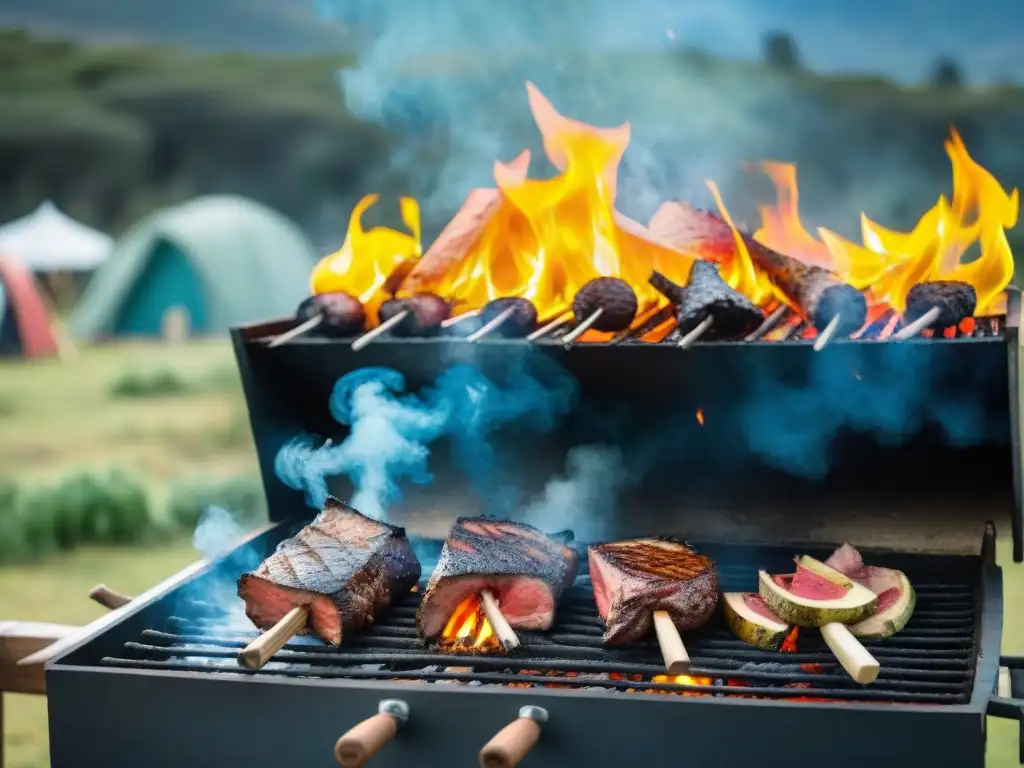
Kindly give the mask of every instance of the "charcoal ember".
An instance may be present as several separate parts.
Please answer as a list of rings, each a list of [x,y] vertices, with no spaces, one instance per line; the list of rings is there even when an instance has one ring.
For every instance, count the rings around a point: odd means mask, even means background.
[[[591,327],[595,330],[606,332],[620,331],[628,328],[635,318],[639,306],[636,294],[628,283],[618,278],[608,277],[600,277],[589,281],[581,287],[574,298],[572,308],[576,323],[581,323],[599,309],[603,310],[601,315]]]
[[[311,296],[301,302],[296,312],[296,320],[301,324],[319,315],[323,319],[314,331],[320,335],[332,337],[343,337],[355,335],[365,329],[366,314],[360,301],[344,292],[330,292]]]
[[[382,303],[378,313],[380,323],[384,322],[404,311],[410,311],[406,318],[390,329],[390,333],[395,336],[427,336],[439,332],[441,323],[450,315],[450,305],[443,298],[431,293],[423,293],[409,298],[391,299]]]
[[[941,311],[938,317],[929,327],[935,331],[956,326],[963,320],[974,315],[977,304],[977,295],[974,287],[963,281],[933,281],[916,284],[908,291],[904,316],[905,325],[914,322],[936,306]]]
[[[493,331],[502,336],[516,338],[526,336],[537,328],[538,313],[535,306],[527,299],[517,297],[498,298],[488,303],[483,309],[481,315],[482,325],[487,324],[509,309],[514,311]]]
[[[678,323],[678,333],[686,334],[710,316],[715,321],[704,335],[705,339],[733,339],[745,336],[755,330],[764,320],[764,313],[748,299],[725,282],[714,265],[704,261],[698,261],[693,264],[687,285],[682,287],[655,270],[648,281],[675,306]]]

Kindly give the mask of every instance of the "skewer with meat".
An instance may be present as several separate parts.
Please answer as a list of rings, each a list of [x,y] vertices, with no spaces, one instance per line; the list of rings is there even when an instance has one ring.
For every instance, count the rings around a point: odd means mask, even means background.
[[[597,610],[605,625],[603,644],[607,646],[627,645],[639,641],[654,625],[669,674],[684,674],[688,668],[690,659],[678,634],[702,626],[715,611],[718,598],[716,569],[712,561],[681,542],[667,538],[642,538],[590,546],[588,551],[589,567]]]
[[[419,580],[421,568],[403,529],[370,518],[330,496],[319,515],[293,537],[285,540],[256,570],[241,576],[238,582],[238,594],[245,604],[246,615],[258,627],[267,631],[239,654],[239,663],[248,668],[259,668],[296,633],[311,633],[331,645],[340,645],[345,634],[370,624],[398,597],[408,592]]]
[[[894,339],[910,338],[927,329],[938,330],[957,326],[963,320],[974,315],[977,305],[977,294],[975,288],[968,283],[960,281],[931,281],[915,284],[907,294],[906,307],[903,318],[906,325],[895,334]]]
[[[365,328],[366,315],[362,303],[356,298],[344,292],[336,291],[309,296],[301,302],[296,311],[295,318],[298,325],[272,339],[268,346],[272,348],[286,343],[302,335],[316,331],[322,335],[336,338],[353,336]]]
[[[732,288],[722,279],[717,268],[709,262],[698,261],[693,264],[686,286],[680,286],[655,270],[649,279],[650,284],[670,301],[675,307],[678,324],[678,331],[682,336],[678,346],[688,346],[702,336],[711,339],[732,339],[744,337],[758,328],[764,319],[764,313],[745,296]]]
[[[436,334],[450,314],[450,306],[447,301],[433,293],[423,293],[405,298],[392,298],[382,303],[378,312],[379,322],[378,326],[355,340],[351,346],[354,351],[361,349],[379,337],[387,333],[400,337],[426,337]]]
[[[579,558],[577,552],[561,538],[571,540],[571,533],[552,537],[527,524],[483,517],[463,518],[456,520],[445,542],[437,565],[426,587],[416,618],[418,631],[428,642],[439,636],[454,611],[468,597],[479,595],[487,617],[507,651],[519,645],[513,629],[548,630],[552,625],[558,600],[563,590],[572,585],[578,572]]]

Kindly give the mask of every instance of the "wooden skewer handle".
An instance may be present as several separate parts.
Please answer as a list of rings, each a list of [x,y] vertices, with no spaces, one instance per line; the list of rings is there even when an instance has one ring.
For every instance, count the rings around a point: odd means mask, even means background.
[[[90,599],[111,610],[117,609],[131,602],[132,598],[116,592],[110,589],[104,584],[99,584],[90,590],[89,595]]]
[[[336,743],[334,752],[337,762],[346,768],[360,768],[397,734],[399,727],[408,720],[409,708],[405,701],[397,700],[386,700],[379,703],[379,713],[363,721],[341,736]]]
[[[492,593],[487,590],[482,590],[479,595],[485,614],[495,633],[506,650],[511,651],[519,647],[520,640],[502,613],[498,604]]]
[[[307,606],[297,606],[287,613],[276,625],[259,636],[238,654],[238,663],[245,668],[253,670],[259,669],[296,634],[304,628],[308,620],[309,610]]]
[[[842,667],[855,681],[861,684],[869,684],[875,682],[880,672],[880,664],[851,632],[845,625],[834,623],[821,627],[821,632],[823,637]]]
[[[518,718],[500,731],[482,749],[479,756],[479,764],[481,768],[515,768],[538,742],[541,732],[541,724],[547,721],[547,711],[538,707],[523,707]]]
[[[657,638],[663,657],[667,673],[671,675],[683,675],[688,672],[690,665],[690,659],[679,632],[667,611],[659,610],[654,612],[653,618]]]

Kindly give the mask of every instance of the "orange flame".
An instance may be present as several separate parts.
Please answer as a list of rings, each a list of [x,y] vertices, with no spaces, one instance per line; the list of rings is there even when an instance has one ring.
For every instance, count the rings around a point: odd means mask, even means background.
[[[934,207],[924,214],[912,230],[906,233],[888,229],[861,215],[862,244],[856,244],[824,228],[819,228],[817,240],[802,225],[798,211],[798,192],[795,166],[768,162],[761,166],[776,186],[777,198],[774,208],[761,207],[762,225],[754,237],[768,247],[834,270],[855,288],[867,290],[873,303],[890,306],[901,313],[906,309],[906,295],[916,283],[939,280],[963,281],[972,285],[977,293],[976,315],[997,314],[1004,312],[1004,290],[1013,276],[1013,258],[1005,232],[1016,225],[1019,208],[1019,190],[1007,194],[997,180],[970,156],[958,132],[953,128],[944,146],[952,166],[953,192],[951,201],[943,194]],[[981,255],[967,262],[964,257],[976,243]]]
[[[698,408],[696,412],[696,419],[699,425],[703,426],[705,422],[703,410],[702,408]]]
[[[451,649],[478,650],[493,650],[498,648],[498,640],[489,621],[484,614],[482,606],[477,595],[473,594],[461,601],[451,615],[441,635],[441,644]]]
[[[719,264],[720,275],[733,289],[741,293],[757,305],[764,306],[776,298],[773,285],[767,274],[755,267],[743,236],[732,220],[725,206],[717,185],[709,179],[706,183],[713,196],[722,218],[732,231],[735,247],[733,256]]]
[[[380,304],[389,297],[383,290],[391,277],[404,266],[410,266],[422,256],[420,209],[415,199],[406,197],[400,199],[401,217],[411,233],[405,233],[385,227],[375,227],[367,231],[362,228],[362,216],[380,198],[375,193],[362,198],[353,209],[345,241],[339,250],[321,259],[311,274],[311,292],[316,295],[331,292],[345,292],[361,301],[372,322],[376,323],[376,314]]]
[[[541,321],[568,313],[575,293],[589,280],[602,276],[620,277],[635,289],[640,304],[634,326],[668,302],[647,283],[651,272],[656,269],[675,281],[686,283],[695,256],[652,240],[645,229],[617,213],[614,208],[618,167],[630,139],[630,123],[613,128],[597,128],[562,116],[534,85],[527,82],[529,106],[542,136],[545,153],[560,173],[548,180],[528,179],[529,152],[525,152],[509,164],[495,163],[494,178],[501,195],[500,208],[488,221],[469,254],[451,272],[442,276],[430,289],[452,301],[456,311],[477,308],[495,298],[516,296],[528,299],[537,307]]]
[[[650,680],[655,683],[670,683],[688,686],[713,686],[713,678],[704,676],[699,676],[679,675],[675,676],[663,675],[655,675]],[[701,691],[684,691],[676,694],[677,695],[692,697],[709,696],[709,693]]]

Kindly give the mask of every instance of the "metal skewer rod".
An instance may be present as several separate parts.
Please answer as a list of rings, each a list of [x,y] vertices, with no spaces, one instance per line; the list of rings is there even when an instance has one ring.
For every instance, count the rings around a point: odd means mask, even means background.
[[[317,314],[298,325],[274,338],[268,345],[268,348],[273,348],[284,344],[316,328],[324,321],[324,314]]]
[[[533,342],[549,334],[565,324],[569,321],[570,315],[566,314],[551,321],[532,332],[526,337],[526,341]]]
[[[487,590],[482,590],[479,596],[486,617],[499,640],[506,651],[512,651],[520,646],[520,641],[504,616],[501,612],[497,602],[491,592]]]
[[[467,342],[474,343],[488,335],[499,328],[502,324],[508,320],[516,310],[516,306],[511,306],[500,313],[487,323],[465,338]]]
[[[479,315],[481,310],[477,309],[473,309],[448,318],[440,323],[441,328],[446,329],[455,325],[463,321]]]
[[[392,328],[399,324],[410,314],[411,310],[406,309],[393,316],[383,323],[358,338],[352,343],[351,348],[354,351],[358,351],[371,343],[380,336],[386,333]]]
[[[598,308],[571,331],[564,336],[562,340],[566,349],[570,348],[580,336],[581,336],[600,318],[604,311],[604,308]]]
[[[842,317],[837,313],[819,335],[816,339],[813,346],[815,352],[821,351],[829,342],[838,327]]]
[[[771,314],[766,317],[759,327],[745,337],[744,341],[755,341],[761,339],[778,326],[788,314],[790,310],[788,306],[784,304],[780,304]]]
[[[937,320],[941,312],[940,307],[932,307],[926,313],[891,336],[892,340],[900,341],[912,338],[916,336]]]
[[[683,349],[687,349],[697,342],[714,324],[714,317],[708,314],[701,322],[682,337],[677,344],[678,348]]]

